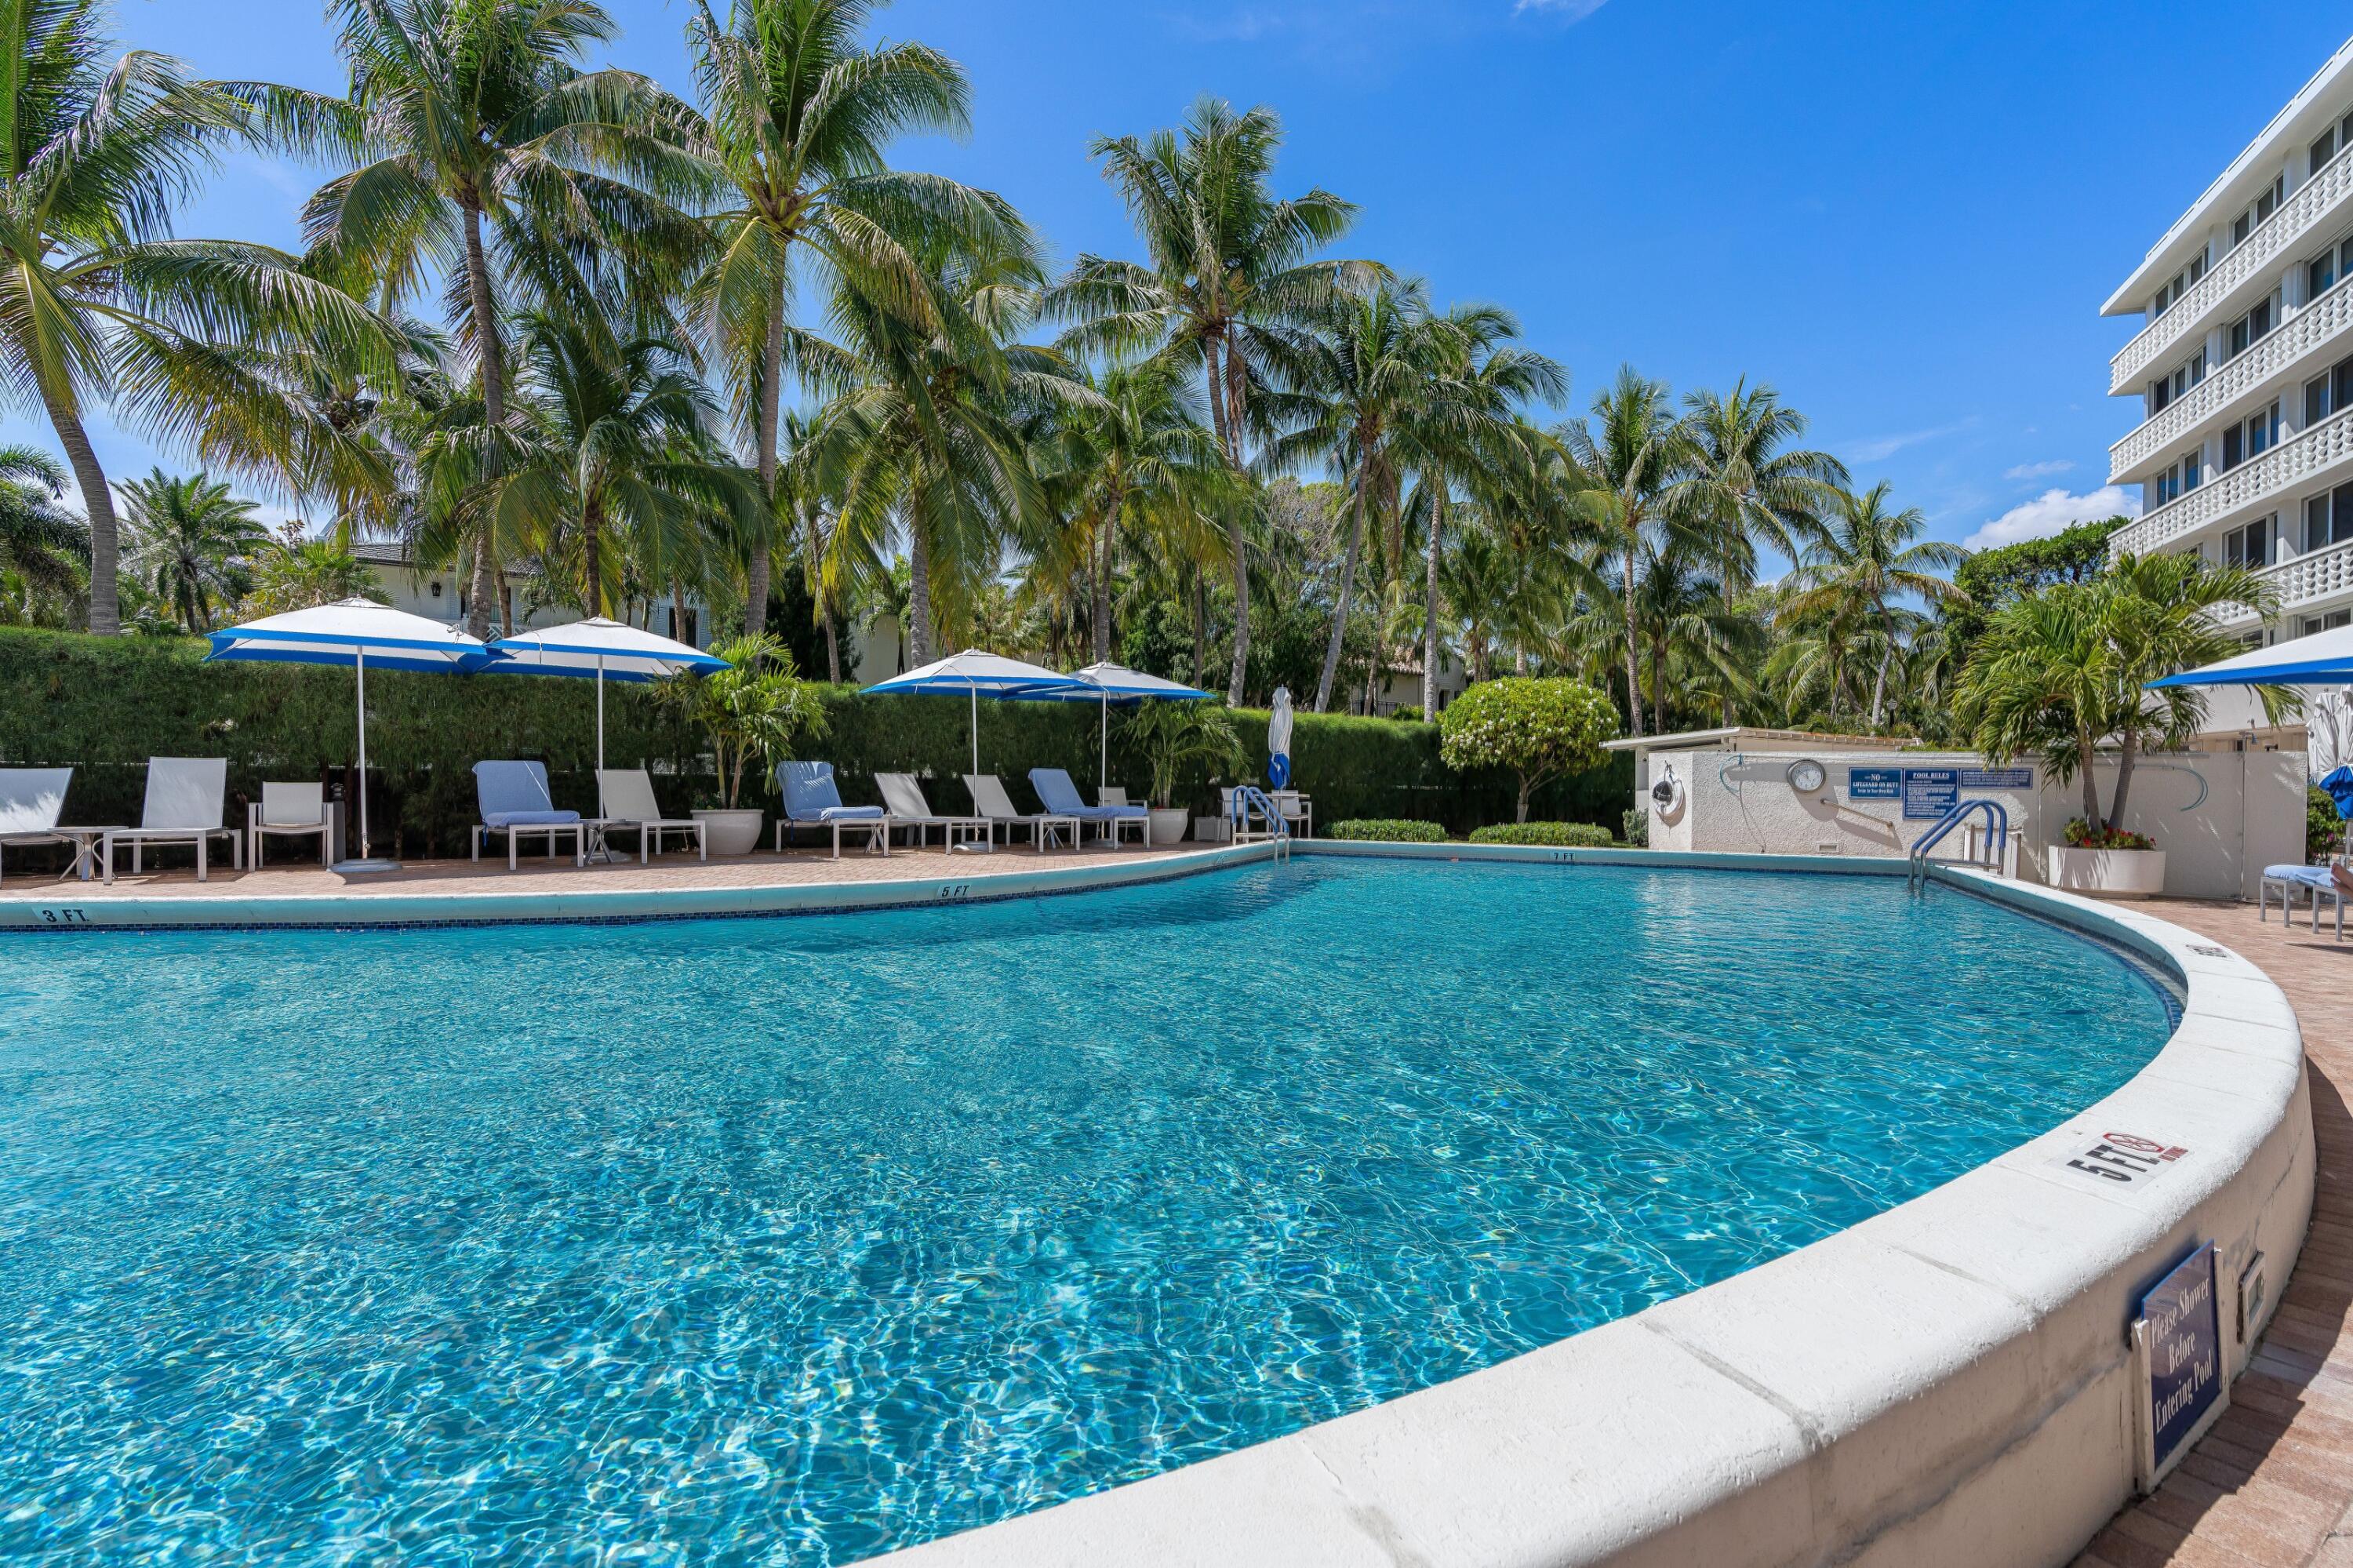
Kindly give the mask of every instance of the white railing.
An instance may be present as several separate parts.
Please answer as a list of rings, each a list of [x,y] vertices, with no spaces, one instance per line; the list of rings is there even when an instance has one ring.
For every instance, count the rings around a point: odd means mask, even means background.
[[[2292,195],[2239,246],[2219,260],[2162,315],[2144,327],[2112,359],[2111,394],[2120,394],[2132,387],[2155,363],[2193,335],[2202,335],[2208,317],[2228,294],[2283,258],[2301,238],[2336,215],[2353,193],[2353,155],[2341,153]]]
[[[2111,538],[2111,553],[2147,554],[2176,540],[2202,531],[2242,511],[2252,512],[2276,501],[2284,492],[2353,457],[2353,408],[2348,408],[2299,432],[2261,455],[2142,516]]]
[[[2338,288],[2325,295],[2228,363],[2211,373],[2204,381],[2120,440],[2111,449],[2110,482],[2115,482],[2184,440],[2192,429],[2327,344],[2353,322],[2353,288]]]
[[[2283,620],[2298,609],[2321,599],[2353,592],[2353,540],[2330,546],[2263,569],[2261,575],[2277,589]],[[2217,615],[2218,621],[2226,626],[2253,621],[2253,612],[2240,607]],[[2292,622],[2284,629],[2293,636]]]

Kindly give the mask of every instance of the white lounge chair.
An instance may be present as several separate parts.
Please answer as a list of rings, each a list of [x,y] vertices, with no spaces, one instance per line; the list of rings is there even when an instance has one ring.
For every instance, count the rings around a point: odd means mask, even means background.
[[[617,829],[636,831],[638,835],[641,864],[649,863],[649,853],[659,853],[664,833],[691,834],[699,859],[708,861],[704,822],[695,818],[675,819],[661,815],[648,770],[638,769],[600,769],[596,772],[604,822],[599,837]]]
[[[921,850],[926,843],[930,826],[941,826],[944,848],[967,847],[976,840],[993,850],[995,828],[988,819],[977,816],[949,816],[934,813],[924,796],[919,781],[911,774],[881,773],[875,775],[892,823],[915,829],[914,847]]]
[[[575,866],[585,863],[589,832],[599,824],[584,821],[578,812],[554,809],[544,766],[535,761],[480,761],[474,766],[481,821],[470,833],[470,859],[479,862],[483,842],[491,835],[503,834],[507,840],[509,870],[518,869],[518,840],[527,835],[544,835],[550,857],[555,854],[557,839],[568,835],[572,840]]]
[[[209,842],[216,835],[228,838],[234,870],[243,868],[243,831],[225,824],[226,759],[155,758],[149,762],[142,823],[136,828],[110,829],[102,836],[100,853],[103,880],[111,883],[114,876],[114,850],[126,842],[132,850],[133,874],[142,874],[143,849],[149,845],[190,844],[195,851],[196,880],[207,881]]]
[[[59,819],[73,770],[69,768],[0,768],[0,846],[69,843],[74,846],[74,860],[59,879],[78,872],[87,881],[99,842],[110,828],[60,826]]]
[[[261,801],[248,806],[247,861],[257,871],[263,864],[263,842],[267,835],[299,837],[316,835],[320,842],[322,865],[333,863],[340,847],[339,815],[332,804],[326,800],[324,787],[318,783],[274,783],[263,782]]]
[[[2284,924],[2292,927],[2295,903],[2299,892],[2310,899],[2312,906],[2312,927],[2316,935],[2319,928],[2321,902],[2327,899],[2334,909],[2337,941],[2344,940],[2343,922],[2345,890],[2334,878],[2330,865],[2276,864],[2264,868],[2259,882],[2259,923],[2267,919],[2268,899],[2275,893],[2281,900]]]
[[[1074,851],[1078,846],[1082,820],[1075,816],[1052,812],[1023,813],[1015,809],[1002,781],[995,776],[971,775],[963,776],[978,814],[993,822],[1007,826],[1008,847],[1014,825],[1030,826],[1039,853],[1043,853],[1067,826]]]
[[[776,848],[782,853],[788,831],[800,824],[832,829],[832,858],[839,859],[843,831],[867,833],[871,850],[887,857],[892,822],[884,807],[846,806],[841,800],[830,762],[786,761],[777,764],[776,778],[786,808],[776,829]]]

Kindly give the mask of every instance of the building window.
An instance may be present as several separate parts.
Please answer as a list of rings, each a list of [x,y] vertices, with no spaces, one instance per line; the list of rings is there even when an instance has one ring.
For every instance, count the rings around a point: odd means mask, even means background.
[[[2305,618],[2302,622],[2300,635],[2309,636],[2321,631],[2347,627],[2353,624],[2353,608],[2328,612],[2321,616]]]
[[[2149,482],[2156,491],[2156,504],[2162,504],[2199,487],[2202,477],[2200,453],[2193,450],[2158,472]]]
[[[2305,550],[2308,552],[2353,539],[2353,484],[2345,484],[2308,498],[2305,503]]]
[[[2245,420],[2226,428],[2222,433],[2220,470],[2226,472],[2276,445],[2279,438],[2280,412],[2277,401]]]
[[[2272,299],[2264,299],[2228,328],[2226,360],[2235,358],[2269,334],[2274,324],[2274,307]]]
[[[2150,415],[2159,412],[2206,378],[2206,355],[2201,349],[2167,375],[2150,385]]]
[[[2231,248],[2235,249],[2248,238],[2254,228],[2269,218],[2285,195],[2284,170],[2274,181],[2232,224]]]
[[[673,640],[693,646],[700,646],[696,635],[699,612],[692,607],[681,608],[673,606],[669,609],[670,635]]]
[[[2306,303],[2316,299],[2353,271],[2353,236],[2348,236],[2306,263]]]
[[[2334,156],[2337,146],[2336,128],[2332,126],[2310,144],[2309,152],[2308,173],[2316,175]]]
[[[2206,255],[2201,251],[2179,272],[2158,291],[2152,304],[2152,318],[2161,316],[2202,278],[2206,266]]]
[[[2233,567],[2259,567],[2270,564],[2272,557],[2273,531],[2271,518],[2267,517],[2225,534],[2223,541],[2223,558],[2226,565]]]

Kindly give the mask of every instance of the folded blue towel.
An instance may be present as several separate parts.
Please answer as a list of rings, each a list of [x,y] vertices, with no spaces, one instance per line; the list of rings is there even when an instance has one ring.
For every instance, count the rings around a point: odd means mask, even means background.
[[[2295,864],[2277,864],[2265,867],[2263,874],[2263,880],[2291,883],[2322,889],[2336,890],[2329,867]]]
[[[872,806],[835,806],[818,809],[813,817],[801,813],[794,813],[794,820],[826,822],[851,821],[871,821],[882,819],[886,814],[883,808]]]

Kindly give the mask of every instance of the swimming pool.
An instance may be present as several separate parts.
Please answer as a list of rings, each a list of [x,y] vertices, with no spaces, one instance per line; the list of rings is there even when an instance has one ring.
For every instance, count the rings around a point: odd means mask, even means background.
[[[112,934],[0,941],[0,1554],[185,1552],[254,1562],[421,1546],[539,1560],[588,1547],[735,1560],[847,1562],[1225,1451],[1461,1373],[1725,1277],[1907,1199],[2052,1125],[2130,1076],[2163,1043],[2170,1013],[2159,986],[2106,948],[1939,885],[1914,900],[1899,880],[1592,867],[1451,865],[1318,858],[1062,899],[801,919],[386,933]]]

